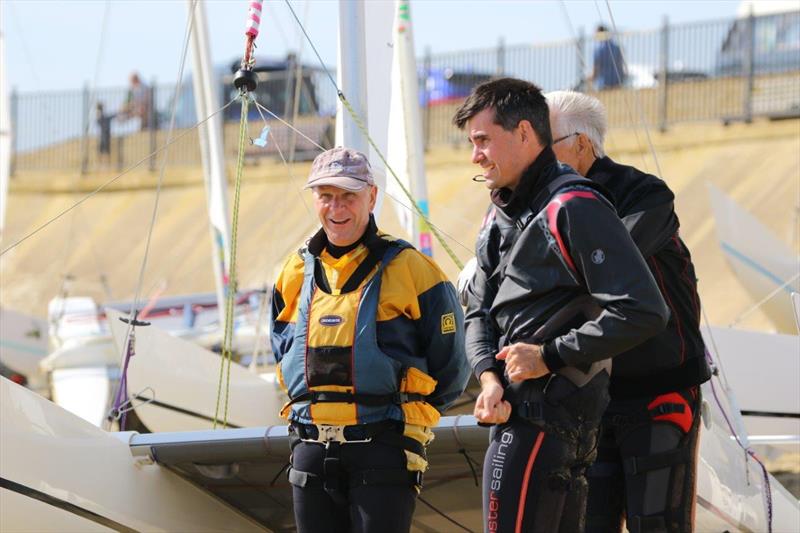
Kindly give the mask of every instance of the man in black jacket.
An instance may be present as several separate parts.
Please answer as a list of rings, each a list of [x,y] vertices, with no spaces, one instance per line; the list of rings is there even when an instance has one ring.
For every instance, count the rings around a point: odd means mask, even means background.
[[[481,167],[496,210],[494,219],[478,239],[476,275],[469,285],[466,321],[467,353],[482,390],[475,405],[475,416],[481,423],[496,424],[484,463],[484,530],[489,531],[582,531],[586,496],[585,468],[593,461],[599,423],[607,402],[610,359],[663,330],[669,311],[645,262],[600,187],[557,162],[553,152],[547,104],[539,89],[526,81],[505,78],[478,85],[456,113],[453,122],[466,131],[473,146],[472,161]]]
[[[699,427],[700,385],[710,377],[703,341],[699,330],[700,312],[694,269],[689,251],[678,234],[679,222],[674,210],[674,194],[661,179],[613,161],[604,154],[603,142],[606,131],[606,115],[602,104],[594,97],[574,92],[560,91],[547,94],[554,140],[554,150],[559,160],[610,191],[619,215],[648,264],[671,311],[667,327],[662,333],[615,357],[610,384],[611,401],[603,420],[597,462],[588,470],[589,490],[586,530],[590,532],[620,532],[624,512],[629,532],[660,531],[678,532],[691,531],[695,490],[696,446]]]

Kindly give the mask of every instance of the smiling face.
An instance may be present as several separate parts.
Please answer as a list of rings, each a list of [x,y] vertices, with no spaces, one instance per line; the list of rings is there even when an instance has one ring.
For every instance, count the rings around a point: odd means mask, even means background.
[[[522,120],[513,130],[506,130],[494,122],[495,116],[493,108],[486,108],[468,120],[466,126],[472,146],[472,162],[480,166],[483,170],[482,174],[489,189],[507,188],[514,189],[519,182],[524,171],[541,152],[541,148],[530,124],[527,120]]]
[[[332,186],[324,185],[313,188],[314,204],[318,216],[330,243],[336,246],[347,246],[356,242],[364,233],[369,222],[369,216],[375,206],[377,191],[376,186],[368,186],[359,191],[352,191]]]

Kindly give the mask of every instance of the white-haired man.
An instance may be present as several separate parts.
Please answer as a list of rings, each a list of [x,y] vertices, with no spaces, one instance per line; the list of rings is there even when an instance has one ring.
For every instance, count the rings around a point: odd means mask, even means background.
[[[710,377],[703,341],[699,330],[700,308],[695,275],[689,251],[678,234],[679,221],[674,209],[674,195],[665,182],[654,176],[615,162],[605,155],[603,144],[607,128],[606,112],[601,102],[592,96],[568,91],[547,93],[555,156],[581,174],[605,187],[613,196],[618,213],[647,262],[671,311],[671,317],[664,331],[614,359],[610,385],[611,401],[603,419],[597,460],[588,472],[589,492],[586,525],[586,532],[620,531],[624,514],[630,532],[658,531],[679,532],[692,530],[697,437],[699,425],[700,385]]]

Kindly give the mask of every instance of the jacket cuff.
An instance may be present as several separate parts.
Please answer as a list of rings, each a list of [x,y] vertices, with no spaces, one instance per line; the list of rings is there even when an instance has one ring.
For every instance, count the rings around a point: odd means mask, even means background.
[[[479,380],[482,373],[486,371],[491,371],[495,372],[499,375],[501,375],[495,359],[493,358],[486,358],[481,360],[474,366],[473,370],[475,377]]]
[[[550,341],[542,346],[542,353],[543,359],[546,365],[551,372],[555,372],[557,370],[566,366],[566,364],[558,352],[553,341]]]

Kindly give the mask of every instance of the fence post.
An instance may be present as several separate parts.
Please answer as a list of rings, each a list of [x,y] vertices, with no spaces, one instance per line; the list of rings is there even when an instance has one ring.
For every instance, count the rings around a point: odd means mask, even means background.
[[[425,152],[428,152],[430,144],[431,112],[430,107],[430,89],[428,83],[428,81],[431,75],[432,61],[431,51],[430,47],[425,47],[423,66],[424,64],[423,77],[423,92],[424,96],[423,100],[424,106],[423,120],[424,148]]]
[[[576,61],[577,81],[576,90],[583,91],[589,90],[585,82],[586,71],[586,67],[584,54],[585,46],[585,36],[584,27],[579,27],[576,43]]]
[[[504,76],[506,71],[505,66],[505,60],[506,52],[505,41],[503,37],[500,37],[498,42],[496,62],[496,76],[499,78]]]
[[[80,152],[81,150],[80,173],[81,175],[85,175],[88,170],[89,121],[89,102],[90,96],[88,83],[85,83],[82,92],[82,130],[83,134],[81,139]]]
[[[10,142],[10,163],[9,176],[14,177],[16,173],[17,153],[18,121],[18,116],[19,96],[16,87],[12,87],[10,98]]]
[[[116,153],[117,151],[117,170],[122,172],[124,165],[124,156],[123,152],[124,148],[124,142],[125,136],[121,135],[117,135],[116,140],[117,148]]]
[[[754,73],[755,69],[754,60],[755,36],[755,19],[751,5],[747,21],[747,47],[745,59],[745,70],[746,82],[743,107],[743,118],[746,123],[752,122],[752,110],[754,86]]]
[[[149,118],[149,130],[150,148],[149,152],[151,155],[148,160],[148,167],[151,172],[156,171],[156,163],[154,154],[157,149],[157,134],[158,126],[157,122],[156,79],[154,78],[151,83],[150,87],[149,102],[150,103],[148,111],[150,115]]]
[[[664,15],[661,32],[660,58],[659,93],[659,130],[664,133],[667,129],[668,113],[668,88],[669,82],[668,75],[669,53],[669,21],[667,16]]]

